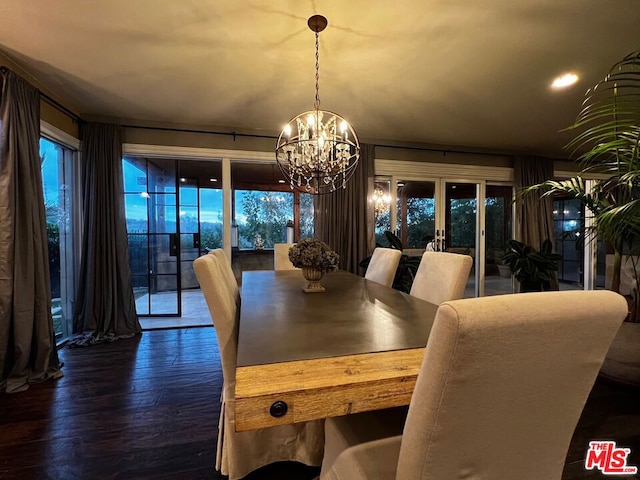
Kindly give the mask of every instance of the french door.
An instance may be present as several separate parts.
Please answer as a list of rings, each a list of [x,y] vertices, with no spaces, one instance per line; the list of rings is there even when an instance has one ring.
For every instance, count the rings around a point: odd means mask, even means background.
[[[123,161],[123,169],[125,193],[125,205],[131,270],[137,313],[143,316],[176,316],[180,314],[180,293],[178,219],[176,177],[176,161],[167,159],[151,159],[127,157]]]
[[[508,185],[489,185],[483,180],[463,180],[443,178],[431,179],[397,178],[376,180],[376,233],[378,241],[382,240],[381,231],[386,228],[395,230],[409,254],[418,254],[425,249],[470,255],[474,261],[465,291],[464,297],[472,297],[490,294],[511,293],[512,282],[509,274],[501,277],[498,267],[508,239],[512,238],[512,187]],[[388,199],[391,205],[395,199],[395,207],[385,211],[383,207],[384,203],[377,199]]]

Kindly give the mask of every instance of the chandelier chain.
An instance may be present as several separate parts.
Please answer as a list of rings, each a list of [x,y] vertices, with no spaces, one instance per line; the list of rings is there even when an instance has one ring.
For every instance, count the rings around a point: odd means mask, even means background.
[[[315,31],[315,61],[316,59],[315,68],[315,87],[316,91],[315,102],[314,107],[316,111],[319,110],[320,105],[319,88],[319,33]]]

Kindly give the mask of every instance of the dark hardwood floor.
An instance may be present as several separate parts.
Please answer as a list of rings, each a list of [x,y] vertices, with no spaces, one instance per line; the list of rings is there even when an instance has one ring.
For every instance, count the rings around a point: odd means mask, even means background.
[[[214,469],[217,422],[222,378],[214,328],[147,331],[138,337],[86,348],[62,349],[60,355],[65,364],[63,379],[32,386],[27,392],[0,396],[0,479],[82,479],[221,479]],[[597,471],[587,472],[582,465],[589,440],[615,440],[618,444],[633,449],[628,463],[640,466],[640,390],[619,386],[598,379],[575,433],[567,458],[563,480],[607,478]],[[255,472],[245,480],[307,480],[317,475],[317,470],[294,464],[278,464]]]

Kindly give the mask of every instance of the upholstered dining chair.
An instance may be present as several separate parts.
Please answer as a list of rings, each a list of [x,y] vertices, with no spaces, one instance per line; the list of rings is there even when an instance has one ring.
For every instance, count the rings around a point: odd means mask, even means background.
[[[365,273],[365,279],[377,282],[390,287],[392,286],[396,271],[402,255],[402,251],[396,249],[376,247],[371,257]]]
[[[450,300],[454,300],[462,298],[472,265],[473,259],[467,255],[443,252],[436,252],[426,251],[423,255],[410,291],[411,295],[437,305]]]
[[[609,347],[627,312],[627,300],[613,291],[582,291],[543,292],[485,297],[446,302],[439,307],[426,347],[425,354],[402,433],[393,437],[366,431],[381,426],[367,423],[363,416],[354,425],[347,416],[326,420],[326,449],[335,456],[323,460],[321,480],[399,479],[408,480],[479,478],[488,479],[557,480],[561,478],[569,444],[587,398]],[[360,439],[374,437],[378,440],[361,443]],[[339,452],[335,452],[335,442],[345,447]]]
[[[238,283],[231,267],[231,264],[227,255],[222,248],[209,250],[208,254],[213,255],[217,260],[217,265],[220,270],[226,286],[231,290],[231,294],[239,303],[239,288]]]
[[[324,437],[322,421],[300,423],[244,432],[235,432],[234,401],[239,309],[238,287],[229,286],[220,257],[209,253],[196,259],[193,264],[195,273],[199,282],[215,326],[223,372],[223,387],[216,460],[216,469],[231,480],[241,479],[253,471],[265,465],[280,461],[295,461],[312,466],[321,465]]]
[[[274,270],[299,270],[299,268],[295,267],[292,263],[289,258],[289,249],[296,243],[275,243],[274,246]]]

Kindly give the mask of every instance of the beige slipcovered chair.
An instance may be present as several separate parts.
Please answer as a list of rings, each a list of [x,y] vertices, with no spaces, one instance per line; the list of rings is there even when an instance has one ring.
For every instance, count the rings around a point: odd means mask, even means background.
[[[299,270],[299,268],[295,267],[292,263],[289,258],[289,250],[296,243],[275,243],[274,246],[274,270]]]
[[[281,461],[295,461],[314,466],[320,465],[322,458],[324,437],[323,422],[319,421],[294,424],[244,432],[235,432],[234,406],[235,376],[236,369],[239,305],[237,284],[229,287],[220,256],[208,254],[194,260],[194,269],[204,295],[215,326],[223,372],[223,387],[216,460],[216,469],[231,480],[241,479],[254,470],[270,463]]]
[[[430,335],[402,435],[387,438],[377,431],[378,440],[360,443],[359,438],[372,438],[372,433],[365,430],[381,426],[368,424],[362,417],[356,426],[352,425],[349,416],[326,420],[326,451],[333,451],[336,440],[344,447],[342,452],[323,461],[322,480],[398,479],[405,480],[480,478],[484,479],[557,480],[561,478],[569,444],[585,403],[610,344],[627,313],[626,300],[618,294],[603,290],[526,293],[458,300],[444,303],[440,306]]]
[[[218,248],[209,251],[208,253],[218,259],[217,264],[220,270],[226,285],[231,290],[231,294],[239,303],[239,286],[234,274],[228,257],[223,249]]]
[[[369,264],[365,273],[365,279],[377,282],[390,287],[392,286],[397,268],[403,252],[395,249],[376,247],[372,255]]]
[[[443,302],[462,298],[472,265],[472,256],[443,252],[436,252],[426,251],[423,255],[410,291],[411,295],[437,305]]]

